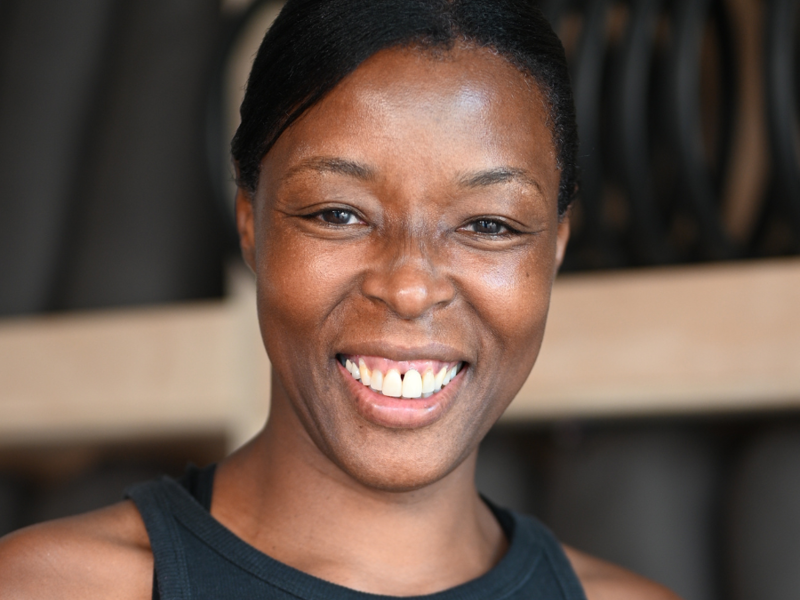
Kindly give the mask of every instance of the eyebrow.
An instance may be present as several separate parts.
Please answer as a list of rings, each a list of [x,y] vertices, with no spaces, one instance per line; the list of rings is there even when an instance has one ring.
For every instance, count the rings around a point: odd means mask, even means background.
[[[303,171],[315,171],[321,173],[329,173],[343,175],[366,181],[374,178],[374,171],[369,167],[359,163],[341,158],[329,157],[312,157],[291,168],[282,178],[284,181]]]
[[[357,162],[337,157],[312,157],[291,168],[282,179],[287,180],[299,173],[310,170],[322,173],[329,173],[343,175],[366,181],[373,179],[375,174],[373,169]],[[506,183],[518,182],[535,188],[539,193],[543,193],[540,184],[524,169],[509,167],[501,167],[467,173],[457,178],[460,186],[470,188],[479,188]]]
[[[464,174],[459,179],[459,184],[464,187],[471,188],[477,188],[486,187],[499,184],[517,182],[536,188],[542,194],[542,189],[537,180],[532,177],[526,170],[517,168],[505,167],[485,170]]]

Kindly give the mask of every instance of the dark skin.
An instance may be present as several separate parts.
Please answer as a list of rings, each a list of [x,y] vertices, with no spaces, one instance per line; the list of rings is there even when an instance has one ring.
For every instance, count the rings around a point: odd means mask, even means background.
[[[545,106],[537,86],[503,59],[486,50],[458,47],[441,57],[414,50],[387,50],[373,56],[283,134],[264,159],[256,194],[239,193],[237,213],[243,256],[257,276],[260,325],[274,370],[270,418],[257,438],[219,464],[210,514],[255,548],[311,575],[367,592],[400,596],[428,594],[469,581],[493,568],[507,550],[507,540],[473,486],[477,444],[511,401],[533,366],[542,340],[552,284],[568,241],[569,223],[557,210],[559,173]],[[30,528],[0,542],[0,598],[150,598],[153,562],[143,524],[131,502],[124,502],[107,509]],[[337,360],[341,354],[383,357],[392,361],[426,359],[464,362],[460,376],[425,411],[384,406],[380,397],[362,391]],[[668,590],[569,548],[565,549],[590,599],[676,599]]]

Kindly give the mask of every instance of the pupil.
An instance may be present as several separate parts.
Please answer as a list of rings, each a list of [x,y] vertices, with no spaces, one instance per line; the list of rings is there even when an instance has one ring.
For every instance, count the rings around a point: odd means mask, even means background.
[[[479,225],[480,229],[487,233],[498,233],[498,224],[495,222],[487,220],[480,220]]]
[[[332,210],[330,213],[332,218],[330,220],[338,224],[346,223],[349,219],[349,215],[350,215],[348,211],[340,210]]]

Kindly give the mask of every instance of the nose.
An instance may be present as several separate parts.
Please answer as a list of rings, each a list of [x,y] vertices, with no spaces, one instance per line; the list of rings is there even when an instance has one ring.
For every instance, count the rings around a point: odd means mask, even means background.
[[[380,260],[376,261],[363,280],[362,289],[364,295],[373,300],[384,304],[402,319],[409,320],[420,318],[436,307],[446,306],[454,299],[455,287],[446,275],[427,254],[419,243],[391,243],[385,247]]]

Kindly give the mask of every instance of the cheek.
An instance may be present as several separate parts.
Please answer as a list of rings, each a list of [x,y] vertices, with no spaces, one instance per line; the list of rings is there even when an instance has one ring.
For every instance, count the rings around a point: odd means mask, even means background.
[[[259,312],[274,329],[291,331],[291,336],[281,336],[284,341],[307,342],[317,338],[306,337],[318,332],[323,321],[331,314],[339,300],[347,292],[349,276],[340,259],[331,249],[297,235],[285,232],[285,228],[272,228],[273,235],[264,240],[257,257]]]
[[[533,344],[537,350],[543,334],[549,305],[554,259],[551,252],[533,251],[521,252],[512,258],[507,256],[500,259],[483,261],[482,265],[475,265],[466,276],[465,291],[471,303],[502,345],[509,350],[520,351],[524,346]]]

